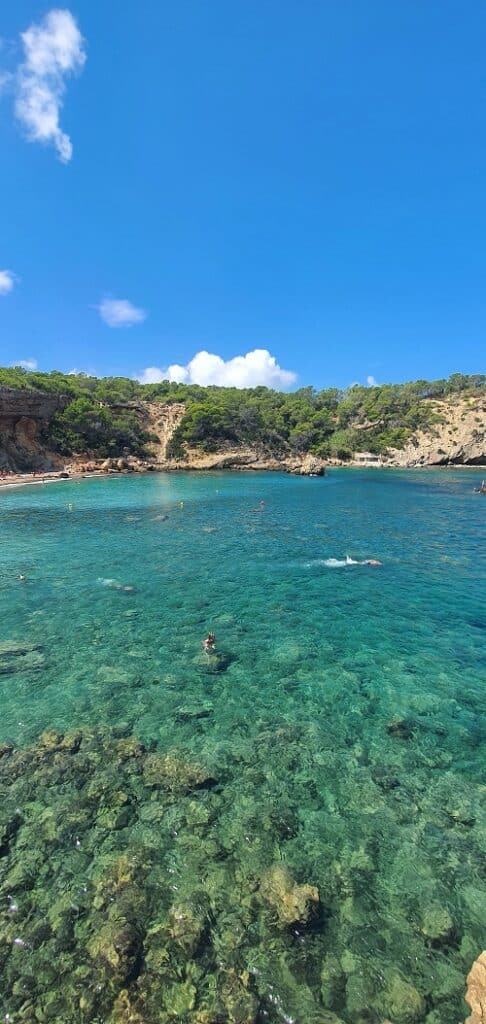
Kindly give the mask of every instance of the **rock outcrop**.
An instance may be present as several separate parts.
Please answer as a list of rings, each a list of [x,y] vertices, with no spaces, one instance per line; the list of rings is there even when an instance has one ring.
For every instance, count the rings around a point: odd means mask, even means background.
[[[255,444],[221,442],[217,451],[207,452],[198,447],[187,447],[180,459],[169,459],[170,441],[185,415],[186,407],[183,402],[147,402],[141,400],[112,406],[113,411],[128,410],[136,416],[141,427],[149,437],[146,458],[138,459],[133,457],[104,460],[93,459],[93,452],[72,458],[70,472],[115,472],[142,471],[152,468],[164,470],[235,470],[288,472],[296,475],[325,476],[326,462],[310,453],[297,455],[285,449],[277,451]],[[348,465],[371,465],[405,467],[436,465],[486,465],[486,399],[483,394],[451,396],[442,400],[427,400],[436,419],[427,429],[417,431],[403,449],[391,449],[379,459],[359,452]],[[0,387],[0,468],[16,472],[60,470],[63,466],[60,457],[49,450],[49,423],[53,415],[68,403],[68,397],[35,390]],[[342,464],[341,459],[332,459],[327,464]]]
[[[12,470],[18,472],[35,469],[44,470],[54,469],[60,465],[60,460],[46,449],[43,443],[42,434],[54,414],[66,405],[67,399],[59,395],[28,389],[16,389],[0,386],[0,469]]]
[[[486,1024],[486,951],[483,951],[473,965],[467,979],[467,990],[465,999],[472,1011],[471,1015],[467,1019],[465,1024]]]
[[[486,465],[486,398],[482,395],[463,397],[455,396],[445,400],[430,400],[437,420],[427,431],[421,430],[416,433],[403,449],[395,449],[388,452],[387,464],[405,468],[424,465]]]
[[[263,876],[260,882],[260,893],[265,902],[270,905],[276,916],[277,923],[282,927],[308,923],[318,910],[319,904],[319,893],[317,887],[306,884],[298,885],[284,866],[278,864],[269,869]]]

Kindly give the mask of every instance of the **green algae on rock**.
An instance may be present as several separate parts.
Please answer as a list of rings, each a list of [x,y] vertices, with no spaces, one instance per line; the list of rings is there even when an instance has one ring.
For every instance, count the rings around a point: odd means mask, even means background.
[[[265,873],[260,882],[260,892],[264,900],[268,902],[275,912],[278,923],[284,926],[308,923],[311,918],[317,911],[319,903],[319,893],[317,887],[305,884],[300,886],[294,881],[287,870],[282,865],[275,865],[269,871]]]
[[[297,814],[289,793],[273,793],[271,803],[260,779],[259,756],[268,755],[263,743],[255,746],[248,769],[228,750],[223,771],[212,771],[175,749],[165,753],[150,750],[136,738],[108,729],[62,730],[45,730],[35,745],[22,749],[6,743],[0,762],[0,1005],[4,1018],[24,1024],[99,1024],[255,1024],[293,1021],[297,1024],[381,1024],[385,1017],[395,1024],[441,1020],[441,1024],[455,1024],[456,994],[461,991],[461,970],[442,956],[457,934],[456,925],[425,865],[424,884],[429,897],[420,914],[411,899],[409,924],[400,902],[390,904],[404,943],[424,963],[412,980],[405,977],[387,947],[392,925],[383,923],[382,957],[370,963],[366,954],[369,938],[362,912],[370,887],[376,887],[375,864],[379,849],[371,841],[343,842],[338,860],[321,847],[322,870],[308,882],[304,857],[298,867],[298,830],[287,825]],[[241,771],[257,772],[259,802],[243,801],[235,813],[234,796]],[[300,741],[299,729],[283,728],[276,742],[278,757],[293,761],[292,744]],[[404,884],[423,869],[419,856],[394,852]],[[289,867],[274,858],[284,842],[290,854]],[[380,830],[385,819],[379,802],[373,809]]]

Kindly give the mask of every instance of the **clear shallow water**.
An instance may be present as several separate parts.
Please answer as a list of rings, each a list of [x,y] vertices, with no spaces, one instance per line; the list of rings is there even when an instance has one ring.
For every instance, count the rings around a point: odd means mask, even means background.
[[[247,935],[232,953],[236,971],[250,971],[260,1019],[326,1022],[333,1011],[345,1022],[427,1020],[427,1024],[455,1024],[463,1018],[462,981],[484,940],[486,893],[481,877],[485,850],[483,726],[485,669],[484,530],[485,499],[472,492],[481,475],[475,471],[427,472],[334,471],[324,480],[241,474],[159,475],[64,483],[0,493],[0,609],[3,642],[39,645],[38,651],[0,657],[0,739],[28,745],[46,728],[115,726],[163,752],[176,751],[208,767],[220,788],[199,798],[212,806],[206,822],[185,816],[180,837],[156,827],[162,860],[168,856],[179,894],[189,901],[196,890],[220,893],[211,911],[232,933],[239,928]],[[258,897],[259,878],[276,864],[285,864],[294,879],[319,888],[321,909],[310,928],[281,928]],[[200,641],[210,627],[216,632],[223,663],[215,666],[201,651]],[[446,911],[452,924],[438,936],[423,915]],[[120,850],[144,829],[134,819],[116,835]],[[383,567],[327,565],[346,558],[380,558]],[[194,1007],[163,1019],[197,1020],[198,996]],[[248,1015],[222,1019],[254,1020]]]

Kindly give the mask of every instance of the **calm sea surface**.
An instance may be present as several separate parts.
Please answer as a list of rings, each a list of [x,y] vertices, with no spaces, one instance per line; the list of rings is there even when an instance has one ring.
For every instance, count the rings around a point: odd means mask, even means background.
[[[482,476],[477,471],[334,471],[321,481],[273,474],[159,474],[56,484],[0,491],[0,740],[28,747],[43,730],[102,727],[139,738],[150,752],[170,753],[206,767],[215,784],[183,795],[156,819],[153,790],[116,825],[98,826],[96,849],[88,844],[91,827],[50,835],[51,875],[31,875],[34,894],[24,899],[13,890],[15,865],[26,852],[20,841],[0,863],[0,896],[6,913],[15,899],[18,942],[0,988],[3,1011],[22,1021],[20,987],[55,950],[56,929],[28,937],[33,920],[68,886],[61,869],[66,857],[72,861],[69,885],[91,884],[97,858],[148,847],[160,873],[144,876],[146,931],[165,920],[175,899],[207,908],[199,946],[188,946],[163,991],[173,993],[157,1017],[145,1008],[146,1021],[209,1021],[211,979],[222,988],[222,1021],[407,1022],[455,1024],[464,1018],[464,977],[483,946],[486,915],[484,774],[485,600],[484,525],[486,498],[472,492]],[[318,886],[321,906],[307,921],[283,922],[277,897],[268,899],[268,880],[277,865],[297,883]],[[75,1011],[57,991],[40,1021],[120,1021],[103,1002]],[[33,841],[40,806],[54,809],[63,785],[43,791],[37,780],[31,797]],[[82,942],[89,944],[89,905],[63,956],[83,957]],[[220,659],[207,659],[200,646],[209,628],[217,634]],[[37,981],[37,1006],[57,984]],[[381,559],[382,567],[340,563],[347,559]],[[224,996],[231,977],[242,998]]]

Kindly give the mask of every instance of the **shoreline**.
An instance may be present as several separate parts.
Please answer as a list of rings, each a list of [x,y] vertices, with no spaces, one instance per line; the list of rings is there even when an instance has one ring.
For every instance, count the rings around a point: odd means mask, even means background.
[[[53,483],[64,483],[89,479],[102,479],[176,472],[187,473],[215,472],[219,473],[232,472],[260,473],[265,472],[281,472],[287,475],[305,476],[306,474],[291,473],[285,468],[271,468],[267,466],[257,467],[253,466],[249,467],[242,466],[208,467],[182,466],[178,464],[171,466],[157,466],[153,465],[149,468],[112,471],[97,470],[86,472],[73,472],[68,475],[60,475],[66,471],[54,471],[33,477],[32,474],[20,474],[4,479],[0,479],[0,490],[4,488],[15,488],[27,486],[42,486]],[[427,470],[465,470],[486,472],[486,464],[435,464],[411,466],[389,465],[365,465],[353,462],[336,464],[326,467],[326,473],[335,469],[356,470],[397,470],[405,472]]]

